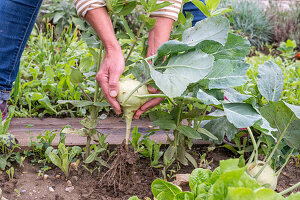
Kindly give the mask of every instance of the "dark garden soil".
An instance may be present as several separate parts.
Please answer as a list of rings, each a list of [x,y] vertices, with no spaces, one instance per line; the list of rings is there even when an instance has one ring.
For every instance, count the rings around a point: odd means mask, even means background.
[[[45,180],[42,176],[38,176],[39,166],[33,166],[27,158],[22,168],[15,166],[15,173],[14,180],[9,181],[6,172],[0,173],[0,187],[3,192],[3,196],[10,200],[20,199],[25,200],[37,199],[42,200],[83,200],[87,199],[108,200],[126,200],[130,197],[135,195],[143,199],[146,197],[152,198],[151,189],[151,184],[153,180],[161,177],[161,169],[149,168],[149,160],[140,158],[129,153],[129,157],[117,155],[112,162],[110,171],[102,170],[99,175],[96,169],[92,176],[87,170],[80,166],[77,171],[73,168],[68,179],[65,178],[60,169],[56,168],[44,172],[49,176]],[[300,181],[300,170],[296,167],[295,162],[291,161],[285,169],[280,177],[277,189],[281,191]],[[229,151],[222,148],[218,148],[208,154],[207,161],[214,160],[209,166],[213,169],[220,165],[218,161],[234,157]],[[182,167],[174,173],[190,173],[194,169],[190,166],[186,167]],[[196,147],[194,151],[200,153],[205,152],[208,147]],[[124,153],[120,145],[116,150]],[[65,191],[68,186],[71,191]],[[126,176],[130,179],[124,180]],[[169,168],[176,169],[176,166]],[[120,162],[115,161],[119,158]],[[70,181],[72,185],[70,188]],[[70,180],[68,184],[67,180]]]

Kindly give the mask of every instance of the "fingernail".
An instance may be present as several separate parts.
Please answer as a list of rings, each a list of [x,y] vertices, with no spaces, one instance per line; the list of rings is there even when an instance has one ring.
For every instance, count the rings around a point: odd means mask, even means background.
[[[113,91],[110,91],[110,96],[112,97],[116,97],[117,96],[117,92],[115,90],[111,90]]]

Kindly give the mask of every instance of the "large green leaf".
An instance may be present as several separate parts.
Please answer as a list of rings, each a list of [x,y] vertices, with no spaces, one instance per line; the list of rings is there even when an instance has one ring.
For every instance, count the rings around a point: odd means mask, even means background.
[[[160,56],[172,54],[182,52],[184,52],[193,48],[194,47],[189,46],[186,44],[177,40],[171,40],[164,43],[158,48],[157,52],[158,56]]]
[[[190,83],[194,83],[202,79],[210,72],[213,65],[214,60],[213,56],[206,54],[199,50],[197,50],[190,52],[172,57],[169,61],[167,66],[165,66],[166,70],[163,72],[156,71],[154,68],[150,67],[151,76],[161,91],[169,97],[172,98],[180,96],[185,91],[187,87]]]
[[[286,138],[285,139],[291,147],[296,149],[300,149],[300,119],[293,121],[288,128],[286,134],[284,138]]]
[[[215,97],[210,95],[203,91],[204,90],[199,89],[199,91],[197,93],[197,98],[202,102],[207,105],[209,105],[213,104],[217,105],[221,104]]]
[[[244,128],[252,126],[254,123],[261,119],[261,117],[252,106],[246,103],[227,103],[229,104],[224,104],[223,107],[227,118],[235,127],[240,128]]]
[[[248,69],[250,65],[241,61],[237,61],[225,59],[220,59],[215,62],[210,73],[208,74],[206,78],[209,79],[209,89],[224,89],[232,87],[239,86],[243,84],[247,81],[247,69]]]
[[[158,111],[153,111],[155,112],[151,112],[149,116],[150,118],[150,120],[154,126],[158,126],[161,129],[168,130],[177,128],[176,127],[176,123],[171,114],[167,113],[168,112]]]
[[[191,46],[195,46],[196,45],[200,42],[206,40],[212,40],[218,42],[223,45],[226,43],[229,31],[229,27],[230,27],[228,19],[224,17],[210,17],[199,22],[193,27],[188,29],[183,33],[182,38],[182,42],[187,44]]]
[[[191,127],[184,125],[179,125],[177,128],[178,131],[184,135],[189,138],[196,139],[202,139],[201,135],[196,130]]]
[[[161,179],[157,179],[153,181],[151,185],[152,192],[154,196],[155,197],[156,197],[162,192],[164,192],[174,197],[179,193],[181,192],[181,189],[180,189],[176,186],[171,183],[168,182]]]
[[[283,90],[284,79],[282,71],[276,64],[271,61],[266,61],[262,66],[258,68],[258,76],[257,86],[260,93],[269,101],[278,101],[280,97]]]
[[[239,130],[224,117],[220,117],[222,118],[214,119],[212,120],[207,123],[203,128],[207,129],[210,132],[215,135],[218,139],[217,143],[219,144],[222,143],[225,135],[226,133],[227,138],[230,140],[232,140],[238,132]],[[208,140],[209,138],[202,135],[203,138]]]
[[[296,116],[296,117],[300,119],[300,106],[293,105],[288,103],[284,102],[286,106],[290,108],[291,112],[292,110]]]
[[[236,90],[232,88],[228,88],[224,90],[224,97],[225,97],[232,103],[241,103],[246,100],[250,98],[251,97],[253,96],[249,95],[242,94],[236,91]]]
[[[242,37],[231,33],[229,33],[227,41],[224,46],[217,42],[209,40],[204,41],[197,45],[197,48],[200,48],[203,52],[214,55],[214,56],[216,60],[221,59],[240,60],[244,60],[247,55],[249,55],[250,51],[250,42]]]
[[[288,144],[295,148],[299,149],[299,138],[300,140],[299,133],[299,120],[297,120],[295,113],[291,111],[292,110],[288,107],[287,107],[285,103],[281,101],[277,101],[279,102],[272,102],[266,106],[262,107],[260,111],[263,117],[269,122],[271,127],[275,128],[279,131],[275,131],[272,133],[275,133],[277,138],[283,133],[285,133],[284,139],[288,141]]]

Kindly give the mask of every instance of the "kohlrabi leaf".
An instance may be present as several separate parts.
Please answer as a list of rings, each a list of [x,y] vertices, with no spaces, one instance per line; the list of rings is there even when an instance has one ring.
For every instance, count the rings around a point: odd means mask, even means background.
[[[285,139],[291,147],[296,149],[300,149],[300,119],[296,119],[298,120],[293,121],[288,128],[286,134],[284,138],[286,138]]]
[[[221,59],[215,62],[210,73],[206,77],[209,81],[209,89],[224,89],[232,87],[239,86],[243,84],[247,81],[247,71],[250,65],[241,61],[228,60],[224,59],[225,60]]]
[[[149,116],[150,120],[154,126],[158,126],[161,129],[168,130],[177,128],[176,127],[176,123],[173,117],[169,113],[161,111],[153,111],[155,112],[151,112]]]
[[[206,40],[210,40],[218,42],[223,45],[226,43],[229,31],[229,21],[227,18],[218,16],[219,17],[213,17],[207,18],[197,23],[194,27],[190,28],[185,31],[184,32],[182,36],[182,42],[187,44],[190,46],[194,46],[201,42],[202,41]]]
[[[164,192],[169,195],[174,197],[172,198],[175,198],[176,195],[182,192],[178,187],[173,184],[168,182],[161,179],[157,179],[153,181],[151,185],[152,192],[155,198],[161,193]]]
[[[147,61],[143,60],[139,62],[136,64],[138,65],[129,69],[130,72],[138,81],[143,82],[144,82],[150,78],[151,78],[150,73],[149,65],[150,65]]]
[[[258,79],[257,86],[260,93],[269,101],[278,101],[282,93],[283,89],[284,79],[282,71],[276,64],[271,61],[266,61],[262,66],[258,68]]]
[[[229,33],[227,41],[224,46],[217,42],[209,40],[204,41],[197,45],[197,48],[200,48],[203,52],[214,55],[214,56],[216,60],[221,59],[240,60],[244,60],[247,55],[249,55],[251,46],[249,41],[240,36],[230,33]]]
[[[288,103],[284,102],[286,106],[290,108],[290,110],[294,112],[295,116],[300,119],[300,106],[293,105]]]
[[[203,91],[204,90],[199,89],[199,91],[197,93],[197,98],[202,102],[207,105],[209,105],[213,104],[217,105],[221,104],[215,97],[210,95]]]
[[[184,52],[193,48],[194,47],[189,46],[186,44],[177,40],[171,40],[164,43],[158,48],[157,53],[158,56],[162,56],[176,53],[183,52]]]
[[[261,119],[261,117],[251,105],[246,103],[228,103],[223,105],[224,110],[227,118],[235,127],[240,128],[244,128],[252,126],[254,123]]]
[[[206,54],[199,50],[194,51],[183,54],[177,56],[171,57],[167,65],[162,67],[163,69],[167,69],[163,72],[157,71],[158,68],[154,69],[155,68],[150,67],[150,72],[151,76],[161,91],[169,97],[172,98],[181,96],[182,94],[190,83],[194,83],[204,78],[211,70],[214,60],[213,56]]]
[[[250,98],[251,97],[252,97],[251,95],[247,95],[239,93],[239,92],[232,88],[228,88],[224,90],[224,97],[226,97],[226,99],[232,103],[241,103],[246,100]]]
[[[203,128],[207,129],[210,132],[215,135],[218,139],[217,143],[220,144],[223,142],[225,134],[229,140],[232,140],[238,132],[239,131],[234,125],[230,123],[226,117],[221,117],[221,118],[210,120]],[[208,139],[210,138],[206,137],[208,136],[202,135],[203,139],[209,140]]]
[[[287,140],[288,144],[292,146],[293,147],[298,149],[300,143],[299,140],[299,121],[296,116],[294,112],[292,112],[290,108],[283,102],[281,101],[277,101],[279,102],[271,102],[267,105],[263,107],[262,107],[260,111],[263,117],[269,122],[271,127],[276,129],[279,131],[275,131],[272,133],[275,133],[277,138],[282,134],[285,133],[284,139]],[[295,143],[297,143],[296,146],[295,145],[294,147]]]
[[[189,177],[189,186],[192,192],[194,192],[193,190],[197,184],[200,184],[208,181],[212,173],[209,169],[198,168],[194,170],[193,170]]]
[[[175,196],[175,200],[194,200],[195,198],[193,193],[189,192],[182,192],[180,193]]]

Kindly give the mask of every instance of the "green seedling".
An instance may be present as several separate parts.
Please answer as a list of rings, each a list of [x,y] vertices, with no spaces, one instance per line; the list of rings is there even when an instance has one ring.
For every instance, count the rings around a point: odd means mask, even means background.
[[[58,147],[58,149],[53,149],[52,147],[48,147],[47,151],[46,152],[47,155],[53,164],[60,168],[63,172],[65,174],[66,178],[69,176],[70,172],[70,165],[72,161],[76,156],[80,155],[81,151],[82,151],[80,147],[76,146],[71,147],[73,148],[67,147],[64,145],[66,144],[60,143]]]
[[[14,179],[14,167],[10,167],[7,171],[6,169],[6,172],[8,176],[10,181]]]

